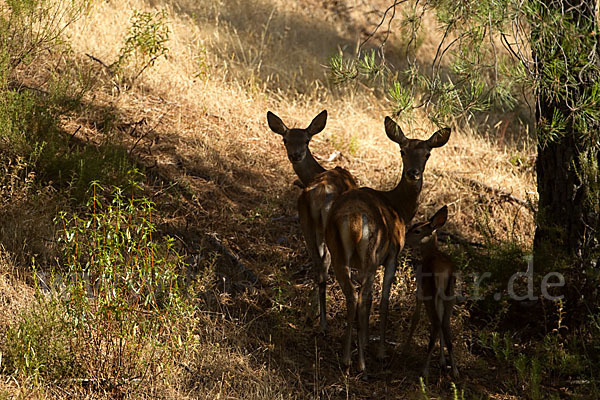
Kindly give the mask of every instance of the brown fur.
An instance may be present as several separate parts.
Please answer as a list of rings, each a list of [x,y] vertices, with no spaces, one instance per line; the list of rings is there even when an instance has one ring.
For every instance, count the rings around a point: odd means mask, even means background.
[[[336,199],[343,193],[349,189],[357,187],[355,180],[348,171],[340,167],[317,174],[303,191],[298,199],[299,222],[304,235],[308,250],[313,261],[313,271],[318,293],[315,293],[316,300],[315,304],[319,304],[320,324],[322,332],[327,331],[326,314],[326,285],[331,257],[325,245],[324,232],[330,209]]]
[[[446,362],[444,355],[444,343],[447,348],[453,377],[458,378],[458,370],[454,359],[452,338],[450,327],[450,320],[455,302],[454,290],[455,286],[455,266],[451,258],[438,248],[436,231],[445,224],[447,217],[447,207],[443,206],[429,221],[411,227],[407,234],[407,244],[415,248],[419,248],[422,256],[422,265],[417,270],[417,303],[404,349],[406,351],[410,343],[419,318],[421,301],[425,304],[431,327],[427,358],[423,368],[422,375],[427,376],[432,352],[438,337],[440,338],[440,365],[445,368]]]
[[[403,172],[401,182],[391,191],[378,191],[368,188],[353,189],[343,193],[333,205],[325,233],[327,246],[331,252],[333,270],[346,298],[347,310],[347,324],[344,341],[343,362],[349,368],[350,362],[353,319],[358,318],[359,368],[362,372],[365,368],[364,352],[368,342],[368,329],[369,317],[372,300],[372,286],[377,268],[381,265],[385,265],[384,279],[380,309],[381,316],[379,358],[383,358],[385,354],[385,337],[389,296],[397,265],[397,257],[404,245],[404,234],[406,225],[415,213],[422,184],[422,174],[431,149],[442,146],[447,142],[450,134],[449,130],[442,130],[436,133],[428,140],[407,139],[395,123],[388,116],[385,122],[386,132],[390,138],[400,144],[403,162]]]

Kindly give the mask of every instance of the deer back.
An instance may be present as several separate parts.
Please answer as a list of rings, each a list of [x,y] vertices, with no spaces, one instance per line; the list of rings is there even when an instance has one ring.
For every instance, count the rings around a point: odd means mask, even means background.
[[[314,220],[322,219],[321,226],[324,231],[329,212],[333,203],[341,194],[350,189],[357,187],[355,180],[348,171],[340,167],[337,167],[331,170],[328,170],[317,175],[304,189],[299,198],[299,203],[307,203],[310,210],[311,218]]]
[[[346,254],[357,254],[361,259],[370,254],[376,267],[383,262],[382,258],[392,248],[402,249],[404,243],[405,223],[385,197],[381,193],[369,188],[361,188],[348,191],[334,203],[333,212],[329,218],[330,229],[337,229],[343,244]]]

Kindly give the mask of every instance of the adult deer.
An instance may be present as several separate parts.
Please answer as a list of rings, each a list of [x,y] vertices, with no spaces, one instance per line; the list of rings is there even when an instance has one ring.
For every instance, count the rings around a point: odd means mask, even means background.
[[[330,257],[324,242],[324,236],[325,226],[331,206],[339,195],[349,189],[357,187],[352,175],[346,170],[339,167],[326,171],[313,157],[308,147],[311,137],[323,130],[325,126],[327,115],[327,111],[322,111],[311,123],[306,129],[288,129],[280,118],[270,112],[266,113],[270,129],[282,136],[290,161],[303,186],[303,190],[298,199],[298,205],[299,220],[306,244],[313,263],[313,272],[316,285],[314,297],[319,306],[320,322],[320,330],[325,333],[327,329],[326,314],[326,284],[330,262]]]
[[[309,143],[312,137],[322,131],[325,127],[327,119],[327,111],[324,110],[314,118],[306,129],[288,128],[279,117],[269,111],[267,113],[267,119],[270,129],[274,132],[282,136],[284,145],[286,149],[288,158],[292,165],[295,172],[304,188],[317,175],[327,170],[319,164],[310,151],[309,147]]]
[[[430,335],[427,358],[423,368],[422,375],[427,376],[432,353],[438,336],[440,340],[440,368],[446,368],[446,360],[444,354],[444,343],[447,348],[453,377],[458,379],[458,371],[454,358],[451,332],[450,327],[450,319],[456,300],[454,293],[456,278],[454,274],[455,267],[451,259],[437,247],[437,230],[446,223],[448,215],[448,206],[442,206],[429,221],[413,225],[406,233],[406,246],[421,250],[422,264],[417,270],[417,301],[408,336],[404,348],[406,350],[412,338],[420,313],[420,303],[424,302],[431,325]]]
[[[450,135],[450,130],[446,128],[438,131],[427,140],[407,139],[399,127],[390,117],[385,118],[385,129],[388,137],[400,145],[403,164],[402,176],[398,185],[391,191],[379,191],[368,188],[350,190],[341,195],[332,207],[326,231],[326,242],[331,254],[333,270],[346,298],[347,310],[347,323],[343,345],[343,361],[349,371],[351,356],[352,331],[354,320],[358,318],[358,341],[359,371],[365,371],[365,361],[364,352],[368,342],[368,331],[369,317],[372,299],[372,286],[377,268],[381,265],[385,265],[380,311],[380,345],[377,357],[383,359],[385,355],[385,337],[389,297],[397,266],[397,258],[404,245],[405,228],[415,215],[423,182],[423,172],[432,149],[446,145]],[[353,274],[352,269],[358,272]]]

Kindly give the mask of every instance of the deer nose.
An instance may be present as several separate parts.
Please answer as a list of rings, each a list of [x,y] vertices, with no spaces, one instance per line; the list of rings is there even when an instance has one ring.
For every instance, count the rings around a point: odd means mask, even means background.
[[[413,180],[417,180],[420,179],[421,175],[421,173],[419,170],[415,169],[409,169],[407,172],[408,177]]]
[[[288,154],[288,156],[291,162],[298,162],[302,160],[303,158],[303,153],[299,152],[300,153],[292,153]]]

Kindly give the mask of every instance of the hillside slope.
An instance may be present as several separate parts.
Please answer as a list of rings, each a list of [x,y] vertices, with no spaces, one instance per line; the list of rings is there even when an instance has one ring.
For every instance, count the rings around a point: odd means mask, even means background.
[[[331,275],[329,296],[331,329],[328,337],[315,336],[313,327],[303,325],[303,317],[312,284],[309,261],[297,222],[295,177],[280,138],[267,128],[266,113],[271,109],[290,126],[303,127],[324,108],[329,114],[326,129],[312,140],[310,148],[327,169],[339,165],[349,169],[362,185],[387,189],[396,185],[402,168],[398,148],[384,134],[383,119],[391,110],[382,94],[359,83],[337,86],[328,81],[326,67],[330,57],[340,51],[351,54],[360,40],[371,30],[388,2],[351,0],[338,2],[266,0],[171,0],[94,1],[87,13],[64,31],[74,62],[92,71],[96,81],[83,100],[84,107],[61,120],[65,132],[74,132],[72,139],[91,147],[116,142],[145,176],[141,184],[145,194],[155,202],[158,234],[171,236],[189,265],[184,273],[193,279],[194,311],[187,323],[189,340],[167,370],[155,372],[142,389],[129,381],[120,390],[114,387],[89,390],[84,382],[8,383],[2,384],[7,395],[65,398],[74,393],[81,398],[113,397],[216,398],[409,398],[450,397],[450,378],[433,376],[425,387],[419,382],[418,371],[425,354],[426,324],[422,323],[414,352],[403,358],[396,347],[385,369],[378,369],[368,381],[343,375],[339,357],[345,305],[340,290]],[[501,124],[484,132],[455,121],[449,144],[433,153],[427,167],[421,205],[415,220],[422,220],[447,203],[451,216],[445,229],[452,235],[450,250],[472,263],[458,268],[484,268],[457,243],[470,243],[502,246],[508,242],[527,250],[533,240],[534,216],[529,207],[511,200],[505,193],[535,204],[534,146],[525,138],[517,143],[505,142]],[[476,397],[519,398],[519,390],[505,382],[515,373],[475,345],[482,325],[471,325],[468,306],[460,305],[455,323],[459,368],[463,377],[456,385]],[[106,67],[118,59],[135,11],[164,12],[169,32],[167,57],[160,57],[132,83]],[[391,304],[391,338],[401,343],[412,310],[414,283],[409,266],[400,271]],[[438,128],[417,112],[413,118],[399,122],[407,136],[425,138]],[[30,293],[25,300],[7,287],[19,285],[32,293],[31,273],[16,283],[0,282],[0,293],[25,307],[35,301]],[[421,48],[425,63],[436,37],[426,37]],[[16,310],[2,311],[6,327],[19,317]],[[401,38],[390,38],[390,59],[401,58],[395,45]],[[7,260],[4,270],[27,267]],[[113,129],[105,131],[108,112]],[[426,30],[436,36],[434,25]]]

